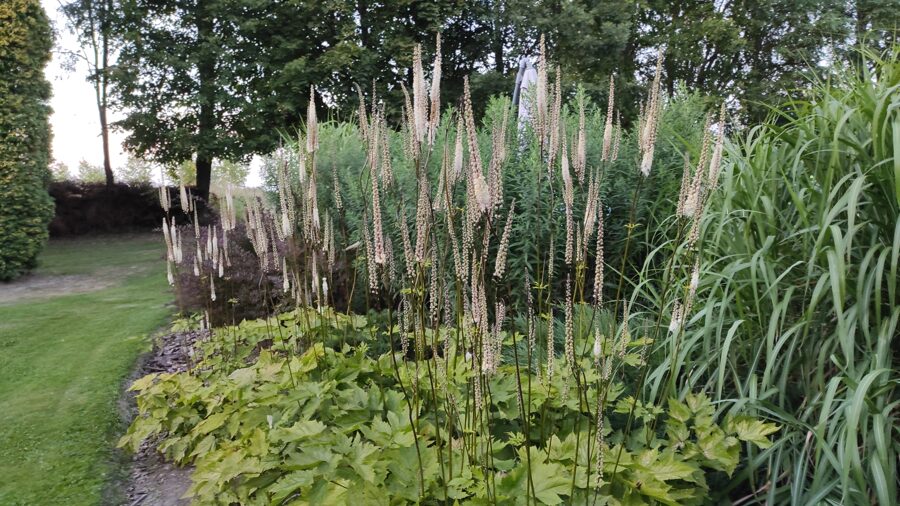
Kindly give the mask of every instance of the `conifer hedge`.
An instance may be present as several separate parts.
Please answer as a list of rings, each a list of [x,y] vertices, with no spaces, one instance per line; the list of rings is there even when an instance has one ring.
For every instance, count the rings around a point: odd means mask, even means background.
[[[53,37],[49,21],[39,0],[3,0],[0,4],[0,280],[8,280],[35,266],[37,256],[48,238],[47,225],[53,215],[53,203],[46,190],[51,176],[48,169],[50,133],[48,118],[50,113],[49,100],[51,93],[50,83],[44,77],[44,67],[50,59]]]

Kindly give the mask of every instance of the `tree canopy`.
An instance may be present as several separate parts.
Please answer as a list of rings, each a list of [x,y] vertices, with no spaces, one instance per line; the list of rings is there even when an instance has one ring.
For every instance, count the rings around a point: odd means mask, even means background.
[[[422,43],[425,59],[434,55],[436,34],[441,32],[443,63],[442,95],[446,104],[454,105],[461,94],[463,76],[471,75],[473,102],[485,104],[488,95],[510,93],[519,56],[536,56],[539,36],[545,33],[552,64],[561,66],[569,83],[582,83],[593,100],[604,101],[610,75],[614,75],[621,104],[638,103],[640,86],[659,47],[665,48],[664,84],[671,93],[679,81],[718,100],[727,99],[743,118],[756,120],[768,113],[760,103],[795,93],[811,72],[825,74],[830,66],[852,62],[852,48],[859,40],[878,47],[893,37],[900,0],[861,0],[839,5],[829,0],[624,0],[617,2],[594,0],[553,1],[547,0],[326,0],[322,2],[241,0],[115,0],[121,16],[114,31],[120,52],[112,79],[116,106],[126,113],[118,126],[129,131],[125,147],[139,155],[168,165],[195,159],[201,195],[207,192],[213,159],[245,160],[253,154],[270,152],[303,122],[310,88],[315,90],[320,115],[348,119],[357,108],[357,83],[371,100],[372,89],[383,100],[389,117],[398,118],[403,96],[398,83],[407,81],[413,45]],[[622,110],[626,124],[637,111]],[[77,0],[80,5],[111,0]]]

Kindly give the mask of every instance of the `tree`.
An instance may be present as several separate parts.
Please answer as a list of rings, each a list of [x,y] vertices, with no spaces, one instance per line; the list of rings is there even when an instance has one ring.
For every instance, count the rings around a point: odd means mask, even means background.
[[[193,157],[197,162],[197,196],[205,200],[208,196],[212,164],[215,158],[244,158],[252,151],[251,131],[258,131],[256,119],[244,114],[246,84],[239,74],[255,64],[251,61],[236,61],[234,26],[227,12],[232,3],[225,0],[123,0],[122,19],[117,29],[122,45],[113,77],[118,104],[128,115],[117,124],[128,132],[124,147],[132,152],[164,164],[174,164]]]
[[[120,180],[130,185],[137,184],[143,184],[150,183],[155,169],[153,164],[146,160],[130,155],[126,162],[117,172]]]
[[[48,169],[50,140],[49,113],[50,85],[44,77],[44,68],[50,59],[53,37],[49,22],[39,0],[4,0],[0,5],[0,103],[0,239],[0,280],[8,280],[33,267],[48,237],[47,225],[53,215],[53,203],[46,190],[51,175]]]
[[[225,160],[216,162],[213,167],[213,171],[217,179],[227,184],[238,186],[243,186],[249,174],[250,168],[248,164],[237,163],[232,161]]]
[[[107,187],[115,183],[110,157],[108,113],[109,107],[109,91],[111,60],[116,50],[116,39],[112,30],[117,22],[116,16],[119,7],[116,0],[73,0],[61,6],[61,10],[67,18],[69,28],[77,37],[81,45],[81,52],[70,52],[70,56],[82,61],[88,66],[88,81],[93,85],[100,123],[103,157],[103,166]]]
[[[54,161],[49,165],[49,169],[51,173],[51,179],[58,182],[67,181],[71,176],[69,168],[65,163],[58,161]]]
[[[83,159],[79,161],[76,178],[81,182],[86,183],[99,183],[104,181],[105,176],[104,169],[98,165],[93,164]]]

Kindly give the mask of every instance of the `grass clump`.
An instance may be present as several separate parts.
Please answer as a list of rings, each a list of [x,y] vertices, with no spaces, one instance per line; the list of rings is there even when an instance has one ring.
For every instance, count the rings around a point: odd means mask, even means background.
[[[793,102],[774,112],[771,122],[752,128],[730,147],[728,161],[723,170],[721,196],[711,206],[702,248],[709,253],[701,269],[701,289],[707,294],[677,350],[670,346],[670,360],[684,391],[701,389],[711,392],[716,399],[733,403],[732,412],[765,414],[784,426],[770,452],[750,457],[748,469],[729,485],[747,502],[811,504],[894,504],[898,496],[897,464],[900,445],[897,403],[900,363],[898,359],[898,259],[900,255],[900,97],[900,65],[895,58],[868,54],[866,67],[859,73],[848,72],[812,91],[805,101]]]

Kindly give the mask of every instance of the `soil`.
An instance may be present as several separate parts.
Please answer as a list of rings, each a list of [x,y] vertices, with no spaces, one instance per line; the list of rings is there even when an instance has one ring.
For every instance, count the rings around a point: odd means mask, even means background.
[[[190,504],[190,500],[183,498],[191,484],[190,477],[193,469],[189,467],[180,467],[165,461],[162,455],[155,450],[157,441],[149,440],[143,444],[138,452],[128,458],[129,473],[118,486],[120,493],[107,495],[118,495],[119,499],[109,503],[133,506],[177,506]],[[142,356],[125,387],[126,389],[135,380],[148,374],[163,372],[183,372],[188,370],[190,361],[188,351],[196,341],[203,337],[203,331],[189,331],[164,335],[158,338],[152,351]],[[129,424],[137,414],[134,393],[126,390],[120,398],[119,409],[124,421]]]
[[[0,292],[0,304],[21,302],[25,300],[37,298],[47,298],[55,296],[91,292],[107,288],[117,283],[116,279],[111,276],[105,277],[78,274],[62,275],[30,274],[2,285]]]

